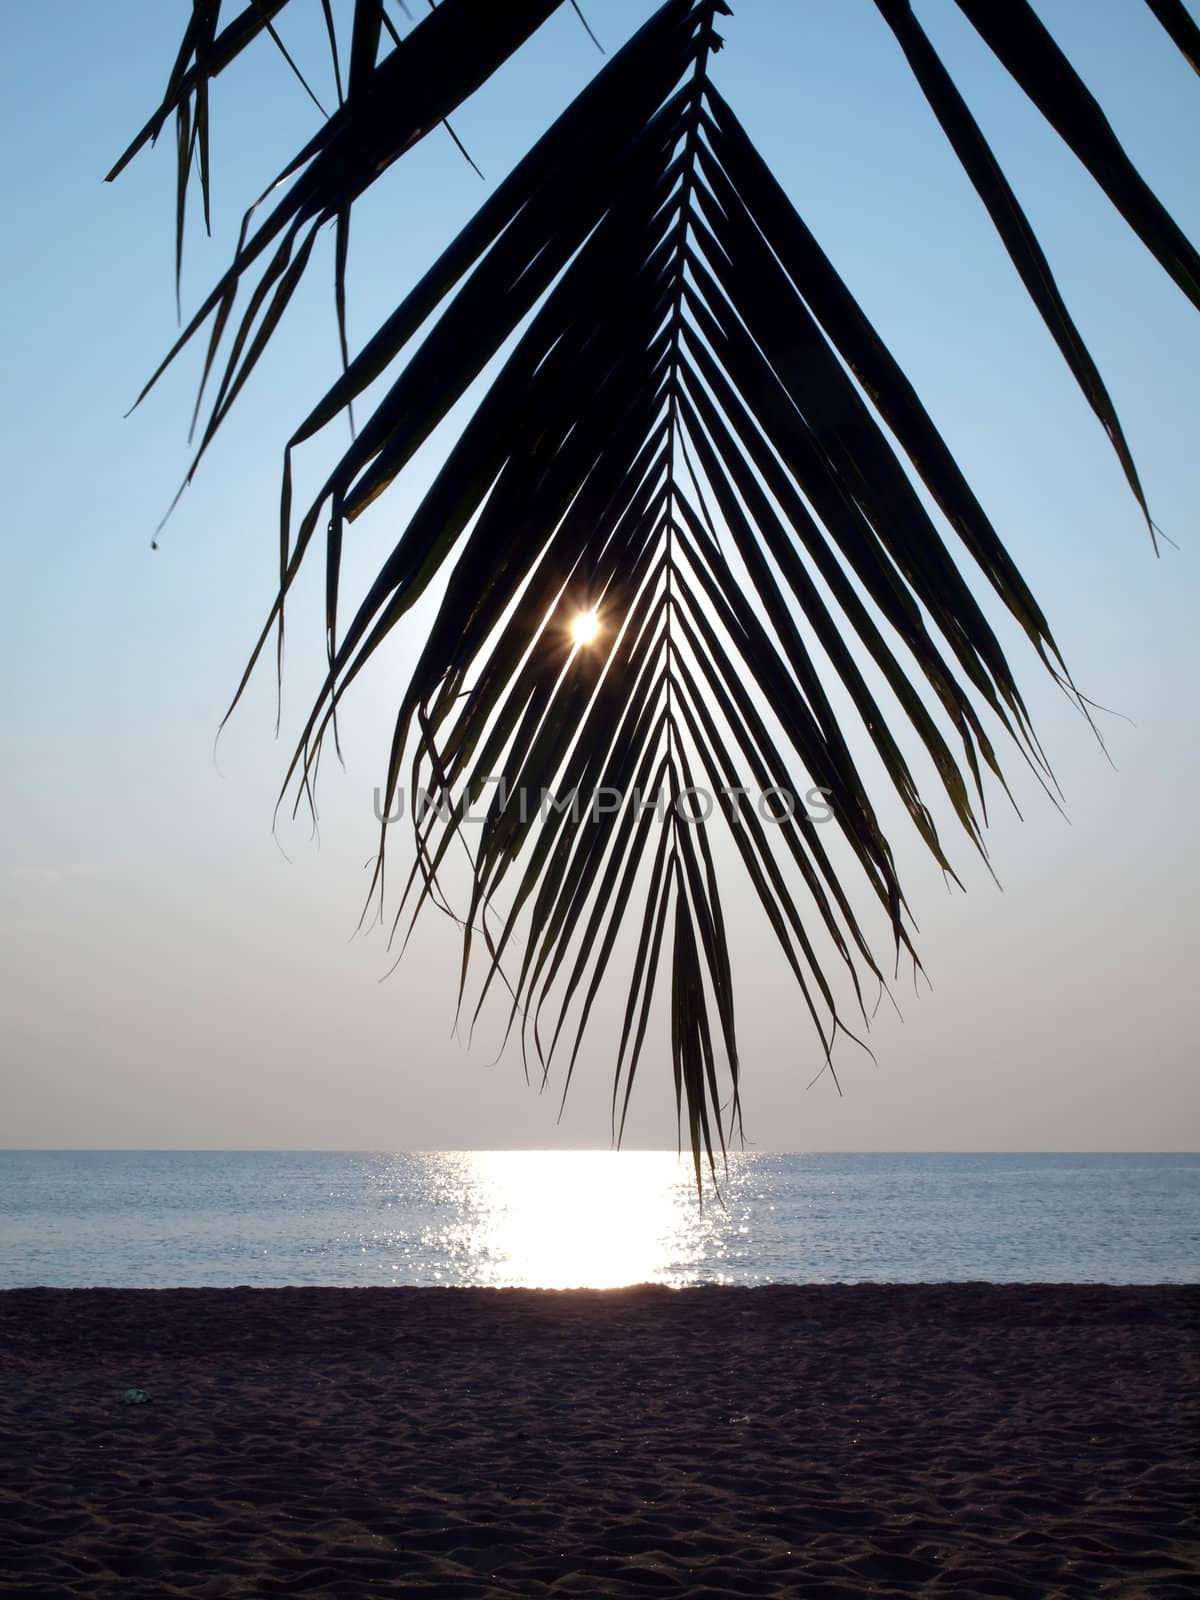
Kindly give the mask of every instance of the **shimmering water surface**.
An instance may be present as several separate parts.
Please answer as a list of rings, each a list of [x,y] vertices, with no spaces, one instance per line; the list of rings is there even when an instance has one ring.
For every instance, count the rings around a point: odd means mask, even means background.
[[[1200,1281],[1200,1155],[740,1155],[731,1157],[720,1195],[698,1210],[689,1165],[670,1152],[511,1152],[442,1153],[0,1152],[0,1285],[114,1285],[451,1284],[606,1287],[648,1281],[670,1284],[859,1281]]]

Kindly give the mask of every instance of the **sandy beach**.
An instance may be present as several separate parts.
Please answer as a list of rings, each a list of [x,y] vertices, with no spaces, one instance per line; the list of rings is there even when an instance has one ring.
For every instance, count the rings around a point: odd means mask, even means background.
[[[0,1294],[0,1593],[6,1597],[327,1595],[836,1597],[930,1595],[1046,1600],[1055,1595],[1188,1599],[1200,1555],[1196,1508],[1200,1290],[990,1285],[547,1292],[455,1289],[15,1290]],[[145,1403],[120,1403],[128,1389],[144,1391]]]

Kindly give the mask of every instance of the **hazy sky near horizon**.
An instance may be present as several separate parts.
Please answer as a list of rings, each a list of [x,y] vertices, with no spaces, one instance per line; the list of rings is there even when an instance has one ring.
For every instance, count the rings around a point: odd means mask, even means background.
[[[215,732],[273,594],[281,442],[337,368],[330,242],[154,555],[149,537],[184,472],[198,350],[126,421],[122,415],[174,336],[172,133],[111,187],[99,179],[159,98],[188,8],[181,0],[126,0],[118,7],[15,7],[6,19],[0,181],[10,232],[0,266],[7,331],[0,437],[7,495],[0,579],[9,613],[1,647],[10,693],[0,835],[0,1145],[21,1147],[485,1148],[607,1145],[613,1024],[602,1018],[558,1120],[560,1072],[544,1095],[525,1085],[519,1055],[451,1036],[459,948],[448,924],[433,917],[394,973],[379,931],[355,939],[393,703],[416,630],[346,705],[344,771],[325,763],[319,847],[303,822],[271,828],[274,800],[322,662],[319,585],[312,570],[292,612],[280,741],[269,665],[212,752]],[[730,887],[747,1140],[758,1148],[803,1150],[1194,1149],[1200,1144],[1195,938],[1200,451],[1200,320],[1038,115],[979,46],[949,0],[918,5],[1027,208],[1125,424],[1156,519],[1177,545],[1156,558],[1110,447],[1080,397],[870,0],[737,0],[715,76],[804,216],[910,375],[1043,606],[1081,690],[1124,716],[1099,716],[1113,764],[1010,628],[1004,637],[1066,799],[1062,817],[1012,757],[1007,763],[1023,820],[993,791],[990,846],[1001,893],[962,839],[950,841],[968,893],[949,893],[912,832],[886,808],[933,992],[897,985],[903,1020],[881,1007],[869,1037],[877,1061],[840,1049],[841,1099],[820,1066],[809,1024],[747,892]],[[566,6],[453,121],[487,187],[440,132],[405,158],[355,216],[350,293],[351,342],[367,335],[601,60]],[[1200,238],[1200,83],[1145,7],[1130,0],[1038,0],[1038,8],[1102,102],[1128,151],[1193,239]],[[267,46],[220,82],[213,104],[214,238],[190,226],[182,290],[185,316],[224,267],[242,209],[313,128],[314,109]],[[427,457],[352,531],[347,592],[366,581],[437,461]],[[626,1143],[673,1145],[676,1120],[663,1030],[640,1072]],[[611,51],[651,11],[649,0],[584,0],[589,19]],[[283,35],[325,89],[315,0],[285,13]]]

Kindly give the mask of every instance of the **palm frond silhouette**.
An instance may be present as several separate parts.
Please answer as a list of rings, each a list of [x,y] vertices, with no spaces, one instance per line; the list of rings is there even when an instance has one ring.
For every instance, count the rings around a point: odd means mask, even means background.
[[[290,586],[323,534],[328,671],[286,777],[306,792],[343,695],[433,582],[446,587],[396,711],[384,811],[403,782],[438,799],[418,817],[396,925],[404,937],[430,903],[459,917],[464,931],[460,999],[474,1014],[501,989],[511,1033],[544,1073],[561,1054],[568,1084],[590,1021],[628,946],[613,1099],[618,1139],[659,996],[663,997],[678,1109],[700,1178],[740,1119],[734,963],[721,881],[739,869],[755,893],[812,1021],[818,1066],[866,1019],[867,993],[886,977],[854,906],[863,884],[882,909],[894,951],[916,961],[900,878],[855,749],[870,751],[938,865],[954,870],[905,748],[928,757],[942,792],[937,804],[983,850],[984,782],[1004,783],[995,734],[1053,786],[1012,669],[974,589],[988,585],[1068,694],[1074,691],[1047,621],[916,392],[756,149],[714,80],[724,0],[667,0],[542,137],[354,357],[345,341],[345,278],[352,205],[390,165],[444,119],[556,10],[555,0],[445,0],[400,39],[381,0],[355,0],[344,88],[334,9],[325,1],[338,106],[246,220],[233,261],[158,370],[210,323],[200,394],[220,370],[200,431],[193,472],[282,319],[323,227],[333,225],[344,370],[285,444],[278,593],[237,694],[282,622]],[[1095,101],[1026,1],[957,0],[961,10],[1182,290],[1200,306],[1200,259],[1124,154]],[[907,0],[874,0],[1109,441],[1148,524],[1150,511],[1115,409],[1013,190]],[[207,85],[281,13],[288,0],[259,0],[220,28],[220,0],[197,0],[162,103],[111,175],[176,117],[179,240],[194,168],[209,210]],[[344,528],[390,487],[470,386],[494,367],[486,389],[356,610],[343,623],[340,584]],[[292,456],[386,374],[390,382],[309,506],[293,508]],[[1197,29],[1183,7],[1157,1],[1150,8],[1194,64]],[[456,842],[469,850],[470,896],[454,908],[442,876]],[[838,838],[832,846],[801,797],[817,794]],[[463,819],[487,798],[483,826],[467,842]],[[374,885],[382,896],[389,824],[384,823]]]

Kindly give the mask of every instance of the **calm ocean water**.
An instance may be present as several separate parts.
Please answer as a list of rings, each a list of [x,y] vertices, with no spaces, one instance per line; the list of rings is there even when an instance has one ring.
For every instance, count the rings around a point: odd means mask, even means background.
[[[739,1155],[731,1159],[721,1198],[698,1211],[688,1166],[666,1153],[450,1153],[0,1152],[0,1287],[113,1285],[460,1284],[605,1287],[638,1282],[1019,1281],[1200,1282],[1200,1155]]]

